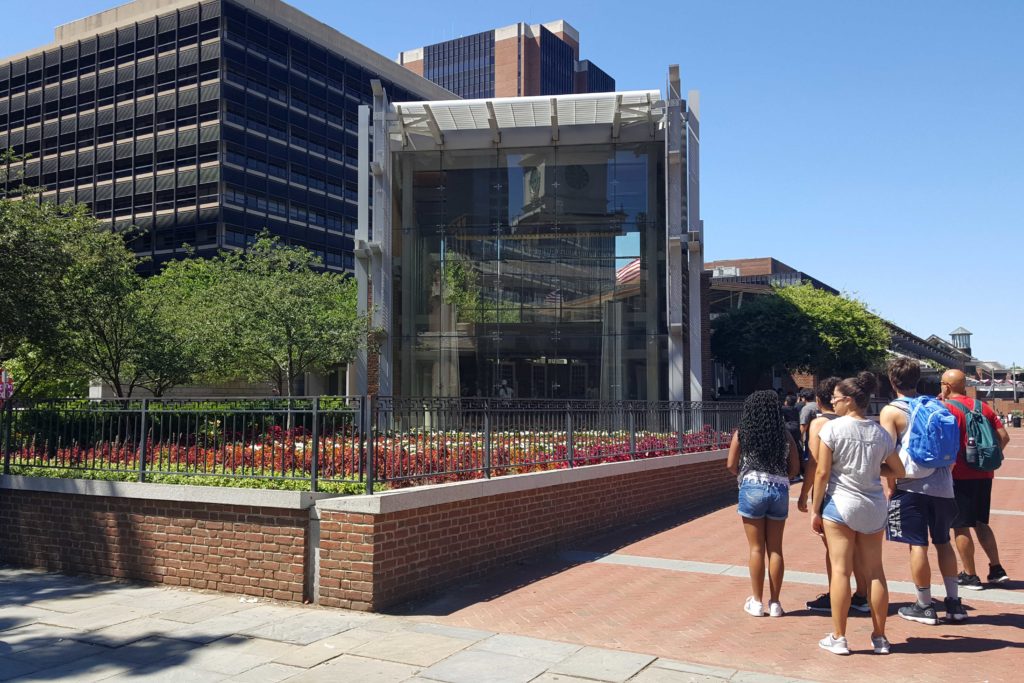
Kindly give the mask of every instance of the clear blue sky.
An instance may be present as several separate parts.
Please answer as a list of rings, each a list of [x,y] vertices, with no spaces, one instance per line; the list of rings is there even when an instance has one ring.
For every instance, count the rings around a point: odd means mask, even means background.
[[[292,4],[392,59],[401,50],[520,21],[541,22],[563,17],[581,31],[582,53],[615,77],[620,89],[663,88],[667,64],[680,63],[685,88],[702,91],[702,206],[707,238],[706,259],[772,256],[865,300],[877,312],[920,336],[943,335],[962,325],[974,332],[975,353],[983,358],[1024,364],[1024,325],[1021,314],[1024,211],[1024,2],[1009,0],[970,3],[941,0],[862,0],[855,2],[684,0],[639,2],[339,2],[335,0],[292,0]],[[51,0],[35,2],[0,0],[0,11],[9,19],[0,52],[9,54],[50,42],[53,26],[114,5],[114,0]]]

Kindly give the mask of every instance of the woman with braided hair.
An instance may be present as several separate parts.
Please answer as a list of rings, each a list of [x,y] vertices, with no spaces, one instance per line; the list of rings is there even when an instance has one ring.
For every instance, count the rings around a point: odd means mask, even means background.
[[[745,400],[738,430],[733,434],[726,466],[739,479],[739,510],[750,551],[748,560],[752,589],[743,609],[752,616],[764,616],[763,599],[765,568],[767,554],[770,595],[769,615],[777,618],[784,614],[779,600],[784,571],[782,549],[783,533],[789,509],[789,484],[799,471],[800,461],[796,442],[786,429],[778,396],[774,391],[756,391]]]

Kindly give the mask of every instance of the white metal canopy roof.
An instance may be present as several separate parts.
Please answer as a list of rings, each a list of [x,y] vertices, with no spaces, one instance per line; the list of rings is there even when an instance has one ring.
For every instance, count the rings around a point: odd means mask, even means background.
[[[620,129],[641,124],[647,126],[652,136],[664,110],[664,103],[658,90],[585,94],[441,101],[404,102],[394,104],[396,119],[391,128],[391,133],[405,140],[414,135],[430,136],[438,146],[444,143],[445,134],[488,130],[497,143],[502,132],[517,129],[550,128],[553,141],[558,139],[559,127],[607,125],[613,137],[618,137]]]

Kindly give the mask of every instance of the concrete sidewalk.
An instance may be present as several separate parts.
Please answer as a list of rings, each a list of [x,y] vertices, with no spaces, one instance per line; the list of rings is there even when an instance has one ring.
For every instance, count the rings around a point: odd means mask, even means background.
[[[250,681],[256,683],[283,681],[357,681],[361,683],[401,681],[442,681],[450,683],[608,681],[646,683],[675,683],[687,681],[773,681],[796,680],[691,664],[654,656],[379,615],[265,602],[224,594],[104,582],[11,568],[0,568],[0,680],[125,681]]]

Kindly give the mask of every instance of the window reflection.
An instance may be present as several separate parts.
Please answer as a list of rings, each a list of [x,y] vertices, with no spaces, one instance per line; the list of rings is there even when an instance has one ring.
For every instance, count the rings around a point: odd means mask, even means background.
[[[661,146],[653,143],[488,150],[401,153],[396,164],[394,246],[396,350],[396,384],[405,396],[497,396],[503,381],[522,398],[660,399],[667,396],[664,278],[665,225],[658,187],[661,177]]]

